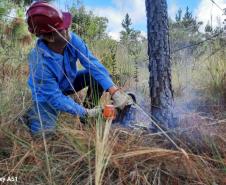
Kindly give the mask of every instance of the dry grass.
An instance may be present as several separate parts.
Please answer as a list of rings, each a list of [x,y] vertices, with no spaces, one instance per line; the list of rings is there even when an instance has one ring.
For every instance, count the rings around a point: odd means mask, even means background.
[[[27,184],[64,184],[68,185],[75,184],[94,184],[98,185],[103,184],[129,184],[133,185],[166,184],[172,185],[183,184],[217,184],[222,185],[226,183],[225,172],[226,174],[226,145],[224,129],[225,129],[224,120],[219,124],[208,126],[210,121],[194,114],[181,119],[181,122],[184,128],[179,132],[169,134],[174,141],[188,153],[186,154],[177,150],[164,136],[140,132],[136,132],[116,127],[110,129],[108,122],[104,127],[104,123],[99,121],[96,125],[84,127],[78,124],[76,120],[71,118],[70,122],[75,124],[69,125],[61,120],[61,124],[55,136],[47,141],[49,160],[52,177],[52,181],[49,179],[45,161],[45,150],[42,139],[33,141],[24,128],[16,122],[8,126],[1,127],[0,137],[1,141],[0,158],[0,174],[8,176],[18,176],[18,184],[24,185]],[[193,123],[194,129],[182,130],[187,127],[188,121]]]
[[[80,124],[78,120],[72,116],[64,114],[60,117],[56,134],[52,137],[47,139],[46,149],[42,139],[32,139],[24,126],[20,125],[16,120],[25,110],[28,105],[30,100],[26,86],[26,76],[28,72],[24,67],[24,64],[14,66],[7,63],[10,59],[16,62],[20,61],[20,55],[16,53],[12,56],[7,52],[1,57],[0,72],[0,97],[1,95],[0,110],[0,178],[4,176],[16,176],[18,179],[17,185],[78,185],[106,185],[199,185],[226,185],[226,120],[223,120],[226,115],[221,115],[222,120],[216,120],[201,116],[197,113],[187,114],[180,119],[180,128],[175,131],[171,131],[166,134],[183,150],[179,150],[162,134],[155,134],[125,129],[116,126],[102,120],[93,120],[90,124],[85,126]],[[178,86],[178,95],[184,90],[184,81],[180,81],[180,74],[176,75]],[[132,70],[127,66],[123,66],[123,71],[127,76]],[[129,88],[132,80],[127,80],[123,84]],[[144,92],[148,91],[143,84],[148,84],[142,81],[142,87]],[[216,117],[223,111],[219,110]],[[142,78],[147,79],[144,75],[142,72]],[[126,55],[118,55],[121,57],[126,57]],[[190,76],[185,80],[190,81]],[[12,181],[4,184],[12,184]],[[129,68],[126,72],[124,68]],[[183,73],[180,67],[179,71]],[[124,58],[119,59],[126,61]],[[216,110],[216,107],[211,108]]]
[[[102,120],[94,121],[88,126],[81,125],[75,117],[66,114],[62,114],[59,121],[57,134],[54,137],[47,140],[47,144],[48,156],[42,139],[33,140],[25,128],[15,120],[25,109],[29,104],[30,99],[25,88],[26,71],[21,71],[22,67],[14,68],[5,66],[1,71],[7,74],[2,80],[2,89],[1,94],[3,98],[1,102],[0,145],[0,177],[5,176],[17,176],[19,185],[41,184],[45,185],[50,184],[60,184],[71,185],[75,184],[118,185],[126,184],[137,185],[199,185],[213,184],[224,185],[226,182],[225,176],[226,172],[226,131],[225,120],[217,120],[201,116],[198,113],[186,114],[180,119],[181,128],[176,132],[169,132],[168,134],[182,150],[178,150],[164,135],[160,135],[124,129],[104,122]],[[19,73],[22,81],[18,81]],[[47,170],[49,165],[50,171]]]

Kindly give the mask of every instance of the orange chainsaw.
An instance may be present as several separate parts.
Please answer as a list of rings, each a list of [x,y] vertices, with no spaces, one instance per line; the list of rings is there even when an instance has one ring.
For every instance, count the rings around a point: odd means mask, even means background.
[[[133,100],[133,104],[125,106],[126,107],[122,110],[120,110],[114,106],[115,105],[109,104],[105,105],[103,111],[103,115],[104,119],[109,120],[113,120],[113,123],[119,123],[121,125],[126,125],[135,121],[136,120],[135,117],[137,112],[139,112],[137,108],[136,107],[136,98],[135,94],[131,93],[127,93]]]

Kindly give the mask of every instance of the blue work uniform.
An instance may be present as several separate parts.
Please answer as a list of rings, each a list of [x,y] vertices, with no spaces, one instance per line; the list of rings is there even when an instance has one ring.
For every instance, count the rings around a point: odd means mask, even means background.
[[[80,37],[71,32],[70,35],[70,41],[66,46],[63,54],[57,53],[48,48],[48,47],[42,39],[38,39],[35,48],[33,48],[28,57],[30,73],[28,80],[28,84],[31,90],[33,103],[33,107],[28,114],[31,133],[35,134],[43,130],[55,130],[57,116],[59,112],[64,112],[81,117],[86,116],[86,111],[84,107],[76,102],[70,97],[65,95],[68,92],[75,90],[79,82],[75,80],[82,73],[90,74],[95,81],[97,81],[105,91],[114,85],[109,73],[106,69],[90,51]],[[76,63],[78,58],[85,70],[78,72]]]

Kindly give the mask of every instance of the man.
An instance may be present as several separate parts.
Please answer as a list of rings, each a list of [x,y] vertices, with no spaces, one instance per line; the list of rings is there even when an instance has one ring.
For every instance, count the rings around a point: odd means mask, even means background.
[[[72,17],[70,13],[58,10],[53,6],[45,1],[39,1],[31,4],[26,13],[28,26],[29,31],[38,37],[35,48],[30,53],[28,59],[30,72],[28,80],[28,84],[32,93],[33,106],[27,113],[29,127],[32,134],[37,134],[43,131],[55,131],[57,115],[61,112],[66,112],[81,117],[79,118],[96,117],[102,112],[101,107],[96,106],[100,97],[104,91],[108,91],[112,98],[114,105],[119,108],[122,109],[131,102],[130,97],[120,90],[113,82],[107,70],[89,50],[83,41],[75,34],[68,31],[69,28],[72,22]],[[88,86],[87,94],[83,106],[77,103],[67,95],[78,92],[79,91]],[[78,59],[85,69],[80,71],[77,70],[76,63]]]

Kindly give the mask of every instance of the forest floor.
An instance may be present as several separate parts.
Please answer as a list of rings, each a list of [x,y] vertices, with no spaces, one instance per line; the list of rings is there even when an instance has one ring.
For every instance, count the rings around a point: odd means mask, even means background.
[[[226,184],[226,122],[220,114],[222,110],[212,107],[208,109],[208,114],[201,106],[197,106],[197,99],[195,99],[196,105],[191,105],[191,101],[187,99],[186,103],[179,102],[176,107],[179,120],[179,127],[174,130],[170,130],[165,133],[149,133],[145,131],[135,130],[114,126],[109,130],[111,124],[102,120],[93,120],[89,126],[80,125],[78,120],[73,117],[66,114],[62,114],[59,119],[59,127],[55,136],[47,139],[44,138],[33,140],[24,126],[20,125],[16,119],[7,123],[2,122],[0,132],[0,177],[17,177],[17,184],[21,185],[40,184],[79,184],[83,185],[88,184],[131,184],[136,185],[140,184],[145,185],[170,184],[168,185],[201,184],[222,185]],[[140,101],[142,108],[147,110],[147,101]],[[12,184],[12,182],[5,182],[2,184]]]

